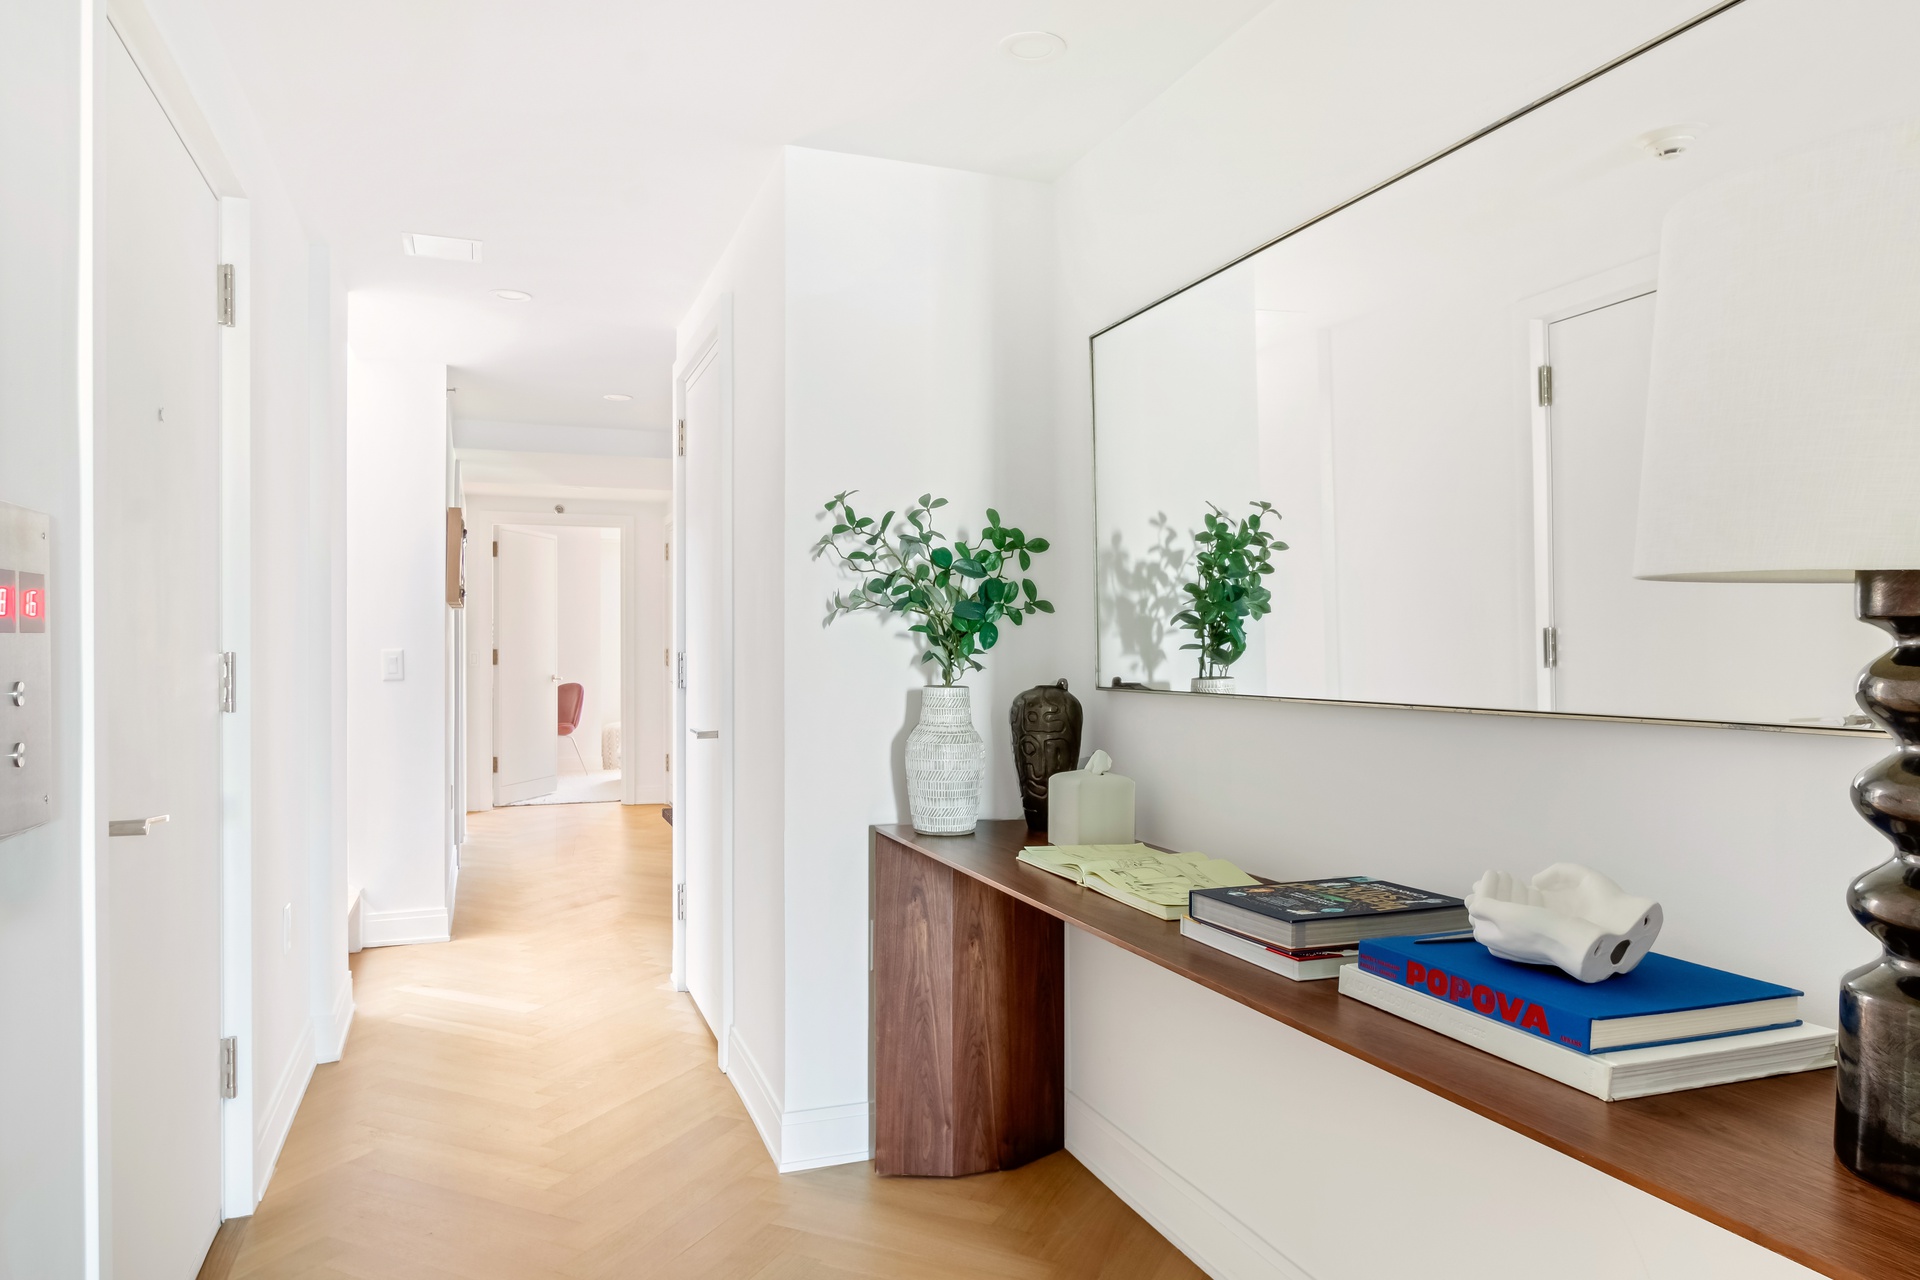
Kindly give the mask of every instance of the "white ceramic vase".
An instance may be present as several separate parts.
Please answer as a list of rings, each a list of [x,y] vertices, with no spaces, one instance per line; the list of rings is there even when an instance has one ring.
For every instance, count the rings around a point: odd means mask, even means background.
[[[915,832],[928,835],[968,834],[975,829],[985,768],[986,747],[971,718],[970,689],[965,686],[932,686],[924,689],[920,720],[908,737],[905,754],[911,822]]]
[[[1232,694],[1235,690],[1235,682],[1233,676],[1216,676],[1214,677],[1193,677],[1190,682],[1190,691],[1195,693]]]

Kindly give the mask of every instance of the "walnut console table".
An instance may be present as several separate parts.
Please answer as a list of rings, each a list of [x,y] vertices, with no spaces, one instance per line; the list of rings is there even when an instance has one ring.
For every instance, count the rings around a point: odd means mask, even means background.
[[[920,837],[904,826],[873,827],[876,1167],[880,1173],[949,1176],[1017,1166],[1062,1147],[1064,1096],[1064,923],[1078,928],[1825,1275],[1854,1280],[1920,1276],[1920,1207],[1848,1175],[1831,1155],[1832,1075],[1826,1070],[1607,1104],[1339,994],[1333,981],[1294,983],[1181,937],[1178,928],[1015,860],[1021,847],[1036,840],[1021,821],[993,821],[962,837]]]

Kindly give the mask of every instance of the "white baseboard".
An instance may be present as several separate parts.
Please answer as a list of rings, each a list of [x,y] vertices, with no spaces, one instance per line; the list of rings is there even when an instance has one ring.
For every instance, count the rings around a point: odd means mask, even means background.
[[[255,1204],[263,1196],[315,1068],[314,1044],[310,1024],[292,1048],[277,1077],[272,1094],[256,1125],[254,1139]]]
[[[340,975],[332,1008],[316,1016],[313,1037],[316,1063],[329,1063],[338,1061],[342,1057],[355,1011],[353,996],[351,970],[344,970]]]
[[[1150,1153],[1069,1090],[1065,1110],[1066,1148],[1091,1172],[1214,1280],[1313,1280],[1310,1274],[1282,1255],[1244,1223]]]
[[[362,947],[370,947],[445,942],[450,940],[449,914],[445,909],[382,912],[366,910],[363,905],[360,918]]]
[[[867,1102],[785,1112],[750,1050],[734,1030],[729,1033],[729,1075],[779,1173],[790,1173],[833,1165],[866,1161],[871,1158],[871,1106]]]

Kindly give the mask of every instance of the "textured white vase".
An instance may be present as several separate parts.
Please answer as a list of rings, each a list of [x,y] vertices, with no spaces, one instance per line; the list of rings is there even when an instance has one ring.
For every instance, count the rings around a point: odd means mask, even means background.
[[[1193,677],[1190,682],[1190,691],[1195,693],[1232,694],[1235,690],[1234,676],[1217,676],[1215,677]]]
[[[985,768],[986,747],[971,718],[970,689],[964,686],[935,686],[924,689],[920,720],[908,737],[905,755],[911,821],[915,832],[931,835],[966,834],[975,829]]]

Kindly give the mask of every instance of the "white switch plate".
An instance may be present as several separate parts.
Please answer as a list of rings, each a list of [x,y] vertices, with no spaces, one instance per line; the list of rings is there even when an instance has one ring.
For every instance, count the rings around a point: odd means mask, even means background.
[[[399,681],[404,679],[404,650],[399,648],[381,650],[381,665],[382,679],[386,681]]]

